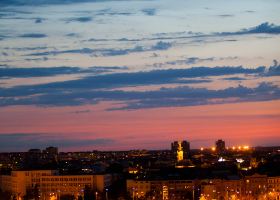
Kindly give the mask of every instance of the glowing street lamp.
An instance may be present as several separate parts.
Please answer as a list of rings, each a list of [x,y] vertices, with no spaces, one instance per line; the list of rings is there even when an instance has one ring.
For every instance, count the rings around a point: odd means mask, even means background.
[[[249,150],[249,146],[245,145],[247,146],[243,146],[244,151],[245,150]]]
[[[105,189],[106,193],[106,200],[108,200],[108,188]]]
[[[96,200],[97,200],[98,196],[98,192],[96,190],[95,194]]]

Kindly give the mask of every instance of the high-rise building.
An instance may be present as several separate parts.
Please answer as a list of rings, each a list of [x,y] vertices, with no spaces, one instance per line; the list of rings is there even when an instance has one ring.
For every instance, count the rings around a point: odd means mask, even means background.
[[[225,148],[226,150],[225,145],[225,141],[224,141],[221,139],[220,139],[216,141],[216,149],[217,153],[221,153],[225,152]]]
[[[182,143],[181,143],[184,154],[184,158],[188,158],[190,155],[190,143],[186,141],[182,141]]]
[[[171,150],[177,158],[177,160],[179,160],[178,158],[180,157],[180,161],[181,160],[189,158],[190,152],[190,143],[184,140],[185,141],[175,141],[172,143],[171,144]],[[180,156],[178,155],[180,154]]]
[[[58,153],[58,148],[56,147],[49,146],[51,147],[47,147],[43,152],[50,154],[57,155]]]
[[[176,154],[178,149],[179,143],[178,145],[178,141],[175,141],[171,143],[171,151]]]
[[[43,149],[43,155],[44,159],[45,159],[52,162],[57,162],[58,160],[58,148],[56,147],[49,146],[51,147],[47,147],[44,151]]]

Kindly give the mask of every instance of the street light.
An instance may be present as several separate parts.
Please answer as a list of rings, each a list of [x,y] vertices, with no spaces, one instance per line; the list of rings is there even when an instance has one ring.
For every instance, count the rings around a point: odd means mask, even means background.
[[[132,188],[133,194],[132,193],[133,196],[133,200],[135,199],[135,194],[134,187]]]
[[[106,200],[108,200],[108,188],[105,189],[106,193]]]
[[[96,190],[95,194],[96,200],[97,200],[98,196],[98,192]]]

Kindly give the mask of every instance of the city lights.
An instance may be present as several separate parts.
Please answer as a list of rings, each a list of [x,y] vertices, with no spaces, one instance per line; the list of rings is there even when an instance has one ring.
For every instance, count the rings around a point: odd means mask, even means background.
[[[33,194],[37,194],[38,200],[57,200],[67,195],[72,195],[76,198],[104,199],[109,200],[120,187],[127,187],[121,190],[126,190],[131,199],[183,199],[187,197],[191,199],[220,199],[224,197],[231,199],[241,199],[246,197],[262,199],[271,199],[279,197],[280,177],[277,173],[277,159],[273,158],[278,155],[279,147],[250,147],[246,145],[237,145],[237,148],[226,148],[224,140],[218,139],[213,147],[194,149],[190,149],[190,144],[187,140],[171,142],[171,150],[138,150],[105,152],[101,151],[87,152],[59,152],[57,147],[48,147],[44,150],[36,149],[31,149],[27,152],[7,153],[0,153],[1,165],[0,170],[18,164],[23,166],[28,165],[31,169],[26,171],[13,169],[9,175],[0,175],[0,193],[8,191],[17,196],[18,200],[27,194],[27,184],[38,185],[38,193],[33,188]],[[32,166],[50,164],[54,162],[60,163],[55,170],[40,170],[32,169]],[[260,166],[267,170],[270,174],[259,174],[255,173]],[[276,167],[270,168],[265,168],[266,162]],[[119,186],[118,181],[126,182],[125,186]],[[91,165],[101,172],[97,173],[92,170]],[[214,179],[210,174],[216,174]],[[116,184],[118,189],[112,188]],[[15,189],[12,185],[18,185]]]
[[[0,200],[280,200],[280,4],[280,0],[90,0],[0,0]]]

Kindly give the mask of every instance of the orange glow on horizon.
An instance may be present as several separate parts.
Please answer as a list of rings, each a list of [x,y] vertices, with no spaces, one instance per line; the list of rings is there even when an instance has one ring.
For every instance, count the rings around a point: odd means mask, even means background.
[[[49,107],[46,109],[42,107],[28,106],[12,106],[0,108],[0,113],[5,113],[5,115],[0,115],[0,133],[44,133],[76,139],[84,139],[109,138],[116,141],[116,143],[106,147],[103,145],[95,147],[89,146],[84,146],[79,149],[120,149],[144,148],[151,149],[160,149],[169,147],[170,143],[175,138],[179,140],[189,140],[191,143],[191,148],[199,148],[202,146],[209,146],[213,144],[217,138],[223,138],[228,146],[243,144],[242,147],[247,146],[272,144],[279,140],[280,124],[280,110],[275,108],[280,108],[280,100],[263,102],[213,105],[186,107],[161,108],[126,111],[106,111],[114,102],[101,103],[97,105],[90,105],[67,107]],[[88,110],[88,112],[77,114],[75,112],[81,110]],[[182,133],[182,130],[188,130],[187,132]]]

